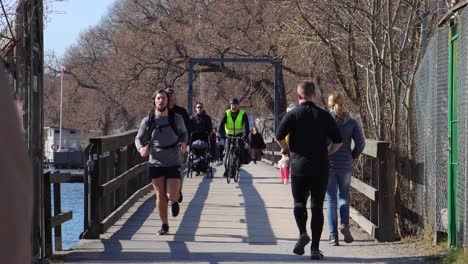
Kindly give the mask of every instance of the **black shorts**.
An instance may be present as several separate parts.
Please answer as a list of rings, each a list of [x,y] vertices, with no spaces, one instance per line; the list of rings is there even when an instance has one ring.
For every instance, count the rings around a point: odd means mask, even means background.
[[[172,167],[159,167],[149,166],[148,169],[148,177],[150,180],[165,176],[166,179],[180,179],[181,175],[179,170],[180,166]]]

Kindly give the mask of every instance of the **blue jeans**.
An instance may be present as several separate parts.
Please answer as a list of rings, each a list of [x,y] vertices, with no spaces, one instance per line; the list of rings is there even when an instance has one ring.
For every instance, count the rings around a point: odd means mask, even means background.
[[[349,225],[349,194],[352,171],[330,170],[327,191],[326,195],[327,205],[327,215],[328,219],[329,231],[331,236],[338,235],[337,224],[338,219],[337,214],[337,205],[339,206],[341,223],[343,225]]]

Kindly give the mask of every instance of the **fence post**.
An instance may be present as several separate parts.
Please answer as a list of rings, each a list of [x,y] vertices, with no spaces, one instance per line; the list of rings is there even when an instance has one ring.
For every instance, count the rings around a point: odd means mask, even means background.
[[[61,194],[60,183],[54,183],[53,185],[54,199],[54,216],[61,214]],[[62,231],[61,224],[60,224],[55,227],[54,242],[55,240],[55,250],[58,251],[62,251]]]
[[[379,176],[380,160],[370,159],[371,160],[367,161],[371,163],[370,169],[371,167],[371,183],[370,181],[371,186],[379,190],[379,185],[378,187],[379,180]],[[370,211],[369,220],[378,227],[379,220],[378,215],[379,217],[379,200],[378,196],[376,201],[370,200],[369,201],[370,207]],[[379,233],[378,235],[379,230],[377,227],[377,230],[373,230],[374,233],[372,234],[374,239],[378,239]],[[376,164],[377,162],[377,166],[375,166]]]
[[[378,241],[383,242],[391,242],[395,240],[394,214],[395,210],[394,186],[395,182],[395,158],[389,146],[389,143],[379,142],[377,154],[378,160],[378,188],[379,192],[378,201],[379,206],[378,215],[378,226],[379,228]]]
[[[46,258],[52,256],[53,251],[52,248],[52,231],[50,219],[51,219],[51,193],[50,176],[51,172],[47,172],[44,176],[44,215],[43,217],[45,225],[45,233],[44,237],[45,241],[44,250],[45,256]]]

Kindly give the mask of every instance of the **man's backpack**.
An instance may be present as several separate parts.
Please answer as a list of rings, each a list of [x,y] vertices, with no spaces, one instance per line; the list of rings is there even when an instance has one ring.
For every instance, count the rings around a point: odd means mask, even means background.
[[[174,146],[179,142],[180,138],[180,134],[177,126],[175,122],[175,113],[173,110],[169,110],[168,115],[168,125],[159,126],[159,128],[156,124],[155,119],[155,114],[153,109],[149,114],[148,117],[148,124],[147,128],[148,136],[148,142],[151,146],[152,135],[153,131],[158,128],[159,129],[160,129],[166,126],[170,126],[175,134],[176,134],[178,139],[176,143],[165,147],[160,147],[163,148],[170,148]]]

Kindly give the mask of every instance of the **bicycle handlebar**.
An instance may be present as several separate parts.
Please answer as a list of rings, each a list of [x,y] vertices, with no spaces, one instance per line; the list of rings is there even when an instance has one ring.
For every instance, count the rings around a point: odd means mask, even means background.
[[[242,139],[244,136],[244,134],[239,135],[241,136],[226,135],[226,138],[235,139]]]

